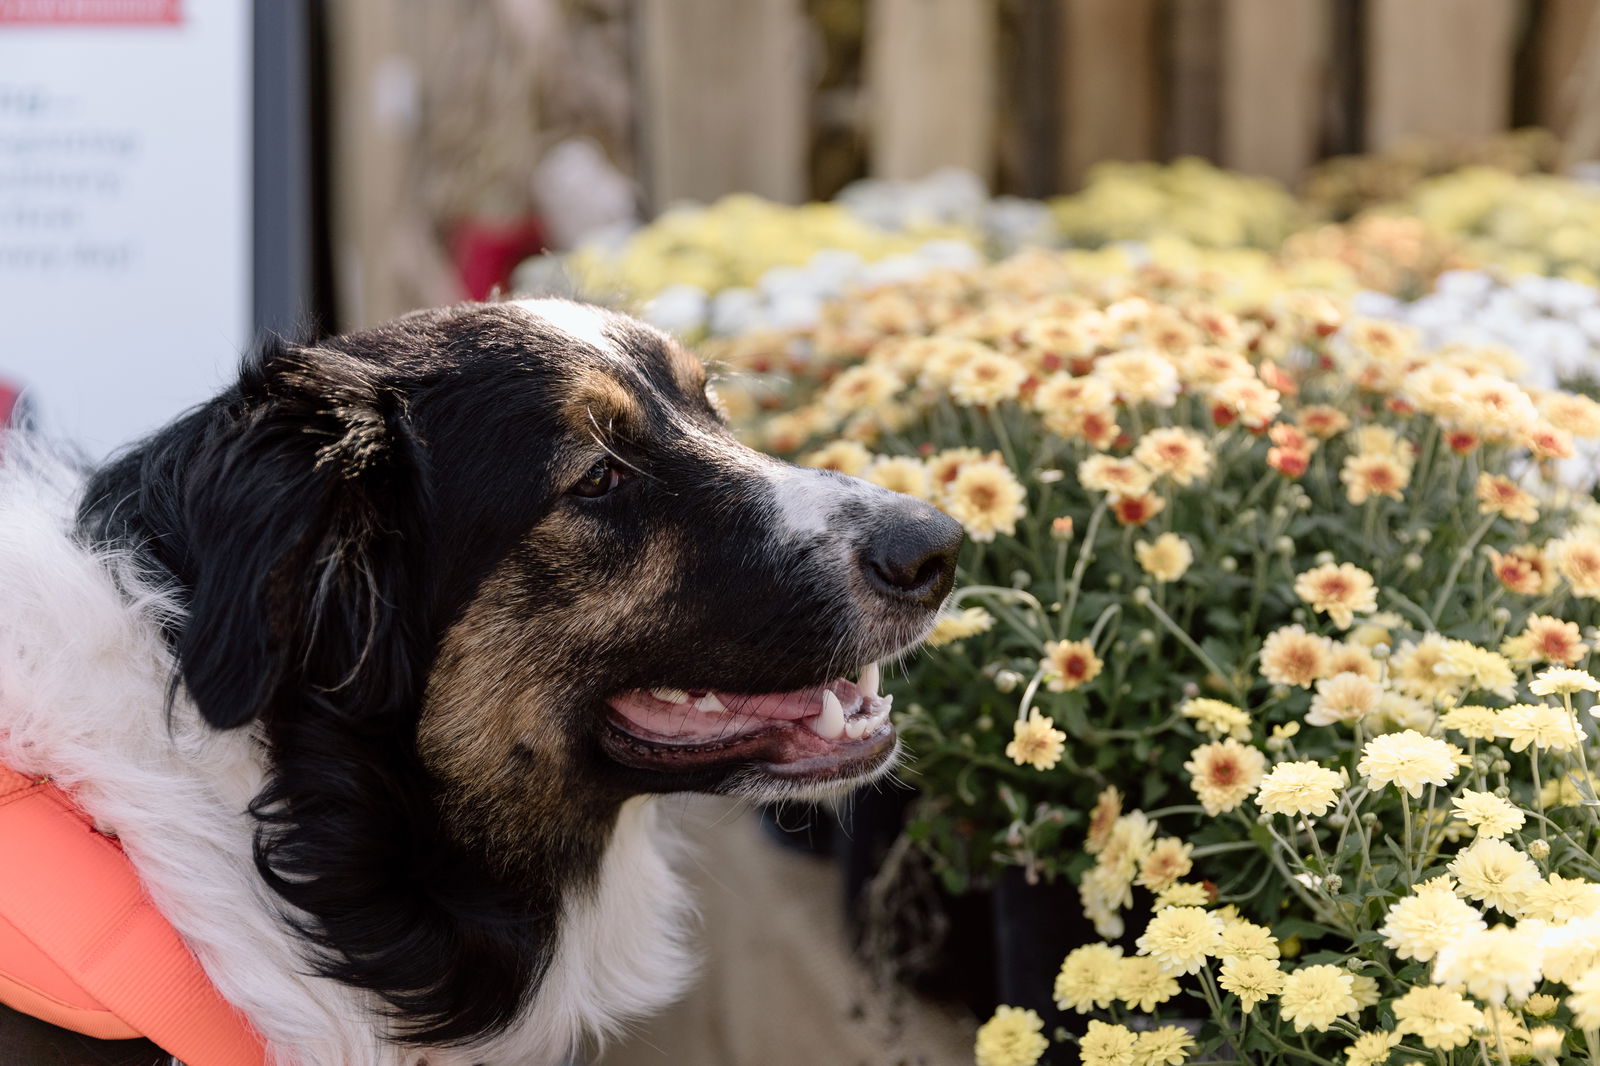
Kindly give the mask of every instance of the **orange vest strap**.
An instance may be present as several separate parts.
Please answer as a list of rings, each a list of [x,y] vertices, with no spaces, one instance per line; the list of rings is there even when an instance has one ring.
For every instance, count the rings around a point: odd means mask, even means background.
[[[150,901],[120,844],[94,830],[92,822],[60,788],[0,766],[0,1002],[49,1022],[104,1039],[144,1036],[189,1066],[268,1066],[266,1047],[241,1014],[221,997],[181,938]]]

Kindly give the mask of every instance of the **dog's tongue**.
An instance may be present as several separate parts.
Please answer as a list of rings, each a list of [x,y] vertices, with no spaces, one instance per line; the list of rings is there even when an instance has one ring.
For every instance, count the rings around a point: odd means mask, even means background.
[[[824,711],[824,691],[831,691],[845,708],[860,701],[855,684],[843,679],[837,679],[827,685],[781,693],[742,694],[710,690],[687,690],[663,688],[625,692],[611,701],[612,707],[633,723],[655,734],[666,737],[719,739],[733,736],[770,721],[793,721],[819,715]]]
[[[823,738],[858,733],[868,719],[887,718],[888,700],[877,695],[878,670],[875,664],[864,669],[858,683],[841,677],[818,686],[781,693],[745,694],[714,690],[688,690],[668,688],[629,691],[612,698],[609,705],[631,725],[648,734],[680,743],[692,743],[732,739],[781,722],[803,722]]]

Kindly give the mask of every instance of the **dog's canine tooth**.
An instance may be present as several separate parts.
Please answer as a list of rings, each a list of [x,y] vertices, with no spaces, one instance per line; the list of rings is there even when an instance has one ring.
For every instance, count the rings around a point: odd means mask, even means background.
[[[715,694],[709,692],[694,701],[694,706],[697,710],[710,713],[726,711],[726,707]]]
[[[837,739],[843,735],[846,728],[843,707],[837,696],[830,690],[823,690],[823,711],[810,723],[813,731],[825,739]]]
[[[677,688],[662,687],[650,689],[650,693],[653,697],[664,702],[675,704],[682,704],[688,702],[689,698],[687,691]]]
[[[872,697],[877,695],[880,679],[880,671],[879,664],[875,661],[862,668],[857,685],[864,697]]]

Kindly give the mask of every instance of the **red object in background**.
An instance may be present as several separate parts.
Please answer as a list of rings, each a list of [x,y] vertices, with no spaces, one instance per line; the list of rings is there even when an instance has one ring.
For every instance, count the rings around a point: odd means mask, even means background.
[[[59,25],[66,24],[121,25],[156,24],[175,25],[182,23],[182,0],[0,0],[0,23],[10,24]]]
[[[4,428],[11,423],[14,417],[20,414],[20,391],[0,380],[0,428]]]
[[[545,236],[543,227],[537,218],[531,217],[507,223],[468,221],[457,224],[450,237],[450,255],[469,298],[483,300],[498,286],[506,286],[516,265],[524,259],[545,249]]]

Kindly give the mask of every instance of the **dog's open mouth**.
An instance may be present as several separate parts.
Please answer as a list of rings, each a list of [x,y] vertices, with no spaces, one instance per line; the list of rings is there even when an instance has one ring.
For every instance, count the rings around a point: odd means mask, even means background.
[[[862,669],[856,682],[841,677],[816,686],[781,693],[745,694],[708,689],[658,688],[626,691],[611,698],[606,750],[621,763],[643,769],[686,772],[737,762],[753,764],[779,776],[818,779],[848,776],[866,770],[892,748],[896,738],[890,719],[892,697],[878,694],[879,668],[875,662]]]

